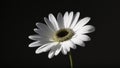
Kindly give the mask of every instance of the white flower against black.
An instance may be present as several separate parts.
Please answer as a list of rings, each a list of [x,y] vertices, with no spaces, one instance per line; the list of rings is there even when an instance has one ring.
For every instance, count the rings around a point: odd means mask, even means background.
[[[52,15],[54,14],[49,14],[48,19],[45,17],[44,19],[46,23],[47,24],[40,23],[36,23],[36,26],[39,27],[34,29],[34,31],[38,34],[36,35],[32,35],[28,37],[31,39],[36,41],[32,43],[28,46],[31,47],[35,47],[39,46],[37,50],[36,51],[37,54],[51,50],[50,51],[48,55],[49,58],[51,58],[55,55],[56,57],[61,51],[65,56],[70,50],[70,48],[75,49],[76,49],[76,45],[74,44],[76,44],[83,47],[85,46],[84,41],[90,41],[90,37],[87,35],[85,34],[88,33],[92,32],[96,29],[91,25],[85,25],[89,22],[90,18],[91,17],[86,17],[82,19],[79,20],[80,12],[77,12],[74,16],[73,12],[67,13],[69,12],[65,12],[64,16],[63,17],[61,13],[58,13],[57,18],[57,19]]]

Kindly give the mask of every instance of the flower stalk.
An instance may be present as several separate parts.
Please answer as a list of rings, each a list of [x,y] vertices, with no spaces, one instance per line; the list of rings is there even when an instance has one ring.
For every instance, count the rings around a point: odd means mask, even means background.
[[[69,57],[71,68],[73,68],[73,62],[71,52],[69,52]]]

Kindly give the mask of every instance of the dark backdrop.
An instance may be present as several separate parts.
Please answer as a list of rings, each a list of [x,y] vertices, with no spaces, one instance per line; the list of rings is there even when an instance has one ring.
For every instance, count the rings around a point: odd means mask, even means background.
[[[31,0],[26,1],[10,0],[7,1],[3,0],[1,3],[1,9],[0,11],[2,19],[0,22],[1,24],[1,33],[2,33],[1,37],[2,42],[1,46],[2,54],[1,52],[2,59],[1,57],[2,66],[17,67],[30,67],[37,68],[35,67],[42,68],[51,68],[49,67],[56,68],[60,68],[58,67],[65,68],[70,68],[69,59],[68,60],[68,55],[64,56],[61,52],[58,56],[51,58],[53,59],[48,59],[47,54],[48,56],[48,52],[37,55],[35,53],[36,48],[30,48],[29,49],[28,44],[34,41],[28,39],[28,36],[36,33],[32,30],[36,27],[35,24],[37,22],[44,22],[43,18],[48,16],[49,13],[53,13],[56,16],[58,12],[62,12],[63,13],[66,11],[74,11],[75,13],[80,10],[81,14],[81,18],[88,16],[92,18],[90,22],[88,24],[94,25],[96,27],[96,31],[90,34],[87,34],[93,39],[89,42],[84,42],[86,43],[86,47],[80,47],[78,46],[76,50],[71,50],[73,58],[74,64],[74,68],[87,67],[97,67],[120,66],[120,46],[119,41],[120,29],[119,31],[120,23],[119,19],[120,11],[119,2],[115,2],[114,0],[105,1],[101,1],[95,0],[97,1],[92,0],[86,1],[88,0],[63,0],[65,1],[60,0],[58,1],[44,0],[34,1],[36,0],[31,1]]]

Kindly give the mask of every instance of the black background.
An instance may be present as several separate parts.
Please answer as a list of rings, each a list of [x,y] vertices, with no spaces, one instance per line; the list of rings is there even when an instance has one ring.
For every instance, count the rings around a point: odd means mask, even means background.
[[[70,68],[69,59],[68,60],[68,55],[64,55],[60,53],[58,56],[51,58],[53,59],[48,59],[47,54],[48,56],[48,52],[37,55],[35,53],[36,48],[29,48],[28,45],[33,41],[28,39],[29,34],[30,35],[34,34],[36,33],[32,30],[36,27],[35,24],[37,22],[44,22],[43,18],[48,16],[49,13],[53,13],[56,16],[58,12],[62,12],[62,14],[67,11],[74,11],[75,13],[80,10],[81,14],[81,18],[88,16],[92,18],[90,22],[88,24],[94,25],[96,27],[96,31],[90,34],[87,34],[93,39],[89,42],[84,42],[86,43],[86,47],[80,47],[78,46],[76,50],[71,50],[73,58],[74,64],[74,68],[87,67],[103,67],[116,66],[120,66],[120,52],[119,35],[120,35],[119,31],[120,23],[119,19],[120,15],[120,11],[119,2],[115,2],[114,0],[108,1],[101,1],[95,0],[97,1],[89,0],[76,0],[67,0],[61,1],[63,0],[55,1],[40,0],[38,1],[23,1],[13,0],[5,1],[5,0],[1,2],[1,8],[0,12],[2,19],[0,22],[2,27],[1,30],[2,35],[1,36],[2,43],[1,46],[2,54],[1,52],[2,59],[1,57],[2,66],[7,67],[5,66],[14,67],[30,67],[37,68],[35,67],[44,68],[49,68],[47,67],[58,68],[60,67],[65,68]]]

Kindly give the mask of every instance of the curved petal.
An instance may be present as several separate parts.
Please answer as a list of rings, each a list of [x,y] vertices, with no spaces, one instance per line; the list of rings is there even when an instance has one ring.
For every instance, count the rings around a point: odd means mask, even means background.
[[[70,40],[63,42],[62,45],[65,46],[68,52],[70,51],[70,47],[71,48],[75,49],[76,47],[76,45]]]
[[[85,47],[84,43],[80,38],[76,37],[74,38],[72,38],[71,41],[75,44],[79,45],[83,47]]]
[[[37,21],[36,25],[41,31],[47,34],[48,34],[52,33],[52,29],[51,31],[48,26],[42,23],[38,23]]]
[[[28,36],[28,38],[34,40],[39,40],[37,39],[42,38],[38,35],[32,35]]]
[[[49,33],[45,33],[39,29],[36,28],[33,30],[37,33],[42,37],[46,37],[50,38],[51,36],[50,37]]]
[[[68,16],[68,12],[65,12],[63,19],[64,21],[64,25],[66,29],[68,23],[69,17]]]
[[[51,48],[50,53],[49,51],[48,58],[51,59],[54,55],[58,55],[60,51],[60,47],[61,47],[59,43],[58,44]]]
[[[65,47],[63,45],[62,48],[62,52],[65,56],[67,53],[67,51]]]
[[[83,41],[90,41],[92,39],[87,35],[80,35],[79,38]]]
[[[49,19],[52,24],[56,30],[60,30],[59,29],[58,23],[56,19],[53,15],[54,14],[49,14]]]
[[[59,26],[59,28],[64,28],[64,24],[62,15],[63,14],[59,13],[58,12],[57,19]]]
[[[69,45],[65,43],[63,43],[62,46],[64,46],[66,49],[68,53],[70,50],[70,45]]]
[[[38,41],[45,42],[43,41],[48,42],[52,42],[55,41],[51,39],[53,38],[42,37],[39,37],[32,35],[28,37],[30,38],[29,39]]]
[[[67,17],[69,18],[67,24],[66,28],[69,28],[72,22],[73,18],[73,12],[70,12],[69,16]]]
[[[50,60],[53,56],[54,58],[55,51],[51,50],[48,55],[48,57]]]
[[[53,31],[55,31],[55,29],[51,22],[45,17],[44,16],[44,20],[48,27]]]
[[[70,48],[75,49],[76,49],[76,45],[70,40],[66,42],[68,43],[66,44],[70,45]]]
[[[31,35],[27,37],[32,40],[45,41],[53,41],[52,38],[45,37],[37,35]]]
[[[80,12],[77,12],[71,25],[70,27],[72,30],[78,21],[80,14]]]
[[[71,45],[68,45],[71,43],[69,41],[65,41],[61,43],[62,46],[68,53],[70,50]]]
[[[72,29],[75,31],[80,30],[83,26],[89,22],[90,18],[91,17],[86,17],[82,19],[75,25],[76,26]]]
[[[87,25],[83,27],[75,33],[80,34],[90,33],[95,31],[95,27],[91,25]]]
[[[36,47],[41,45],[40,42],[41,41],[36,41],[34,42],[30,44],[29,43],[29,47]]]
[[[62,48],[61,45],[58,45],[57,50],[55,52],[55,56],[57,56],[60,52]]]
[[[55,42],[51,42],[53,43],[48,43],[43,45],[36,50],[36,54],[37,54],[48,51],[49,50],[53,47],[59,43]]]
[[[73,43],[70,39],[71,43],[72,46],[71,47],[72,49],[76,49],[77,48],[75,44],[76,43]]]

